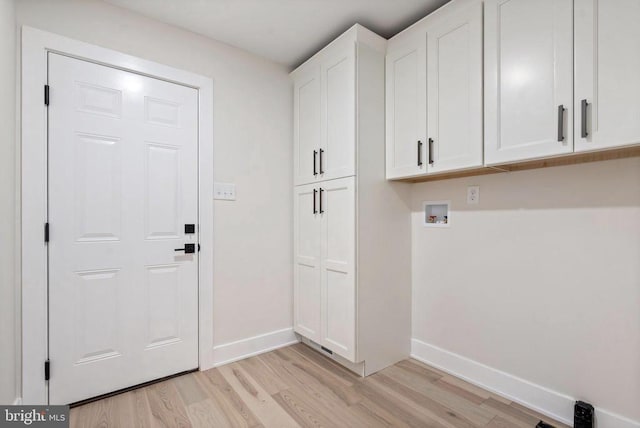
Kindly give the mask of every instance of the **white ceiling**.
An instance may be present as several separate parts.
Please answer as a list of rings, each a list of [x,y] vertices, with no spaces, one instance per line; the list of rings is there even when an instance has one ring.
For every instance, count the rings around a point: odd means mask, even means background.
[[[292,67],[297,66],[326,44],[355,23],[359,23],[379,34],[388,38],[415,22],[449,0],[104,0],[112,4],[135,11],[163,22],[187,29]]]

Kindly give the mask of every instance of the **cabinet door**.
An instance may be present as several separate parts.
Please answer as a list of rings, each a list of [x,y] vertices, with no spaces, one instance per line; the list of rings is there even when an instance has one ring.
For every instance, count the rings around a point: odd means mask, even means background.
[[[321,248],[321,224],[318,206],[318,189],[312,185],[294,187],[294,331],[316,342],[320,342],[321,310],[320,266]]]
[[[426,58],[425,48],[426,42],[422,33],[390,40],[388,46],[386,60],[386,175],[388,179],[413,176],[426,173],[426,152],[427,148],[426,133]]]
[[[321,141],[321,96],[320,71],[318,66],[310,65],[297,75],[294,82],[294,184],[299,185],[314,182],[317,177],[320,145]]]
[[[355,122],[356,118],[355,107],[355,44],[350,41],[343,46],[333,46],[321,62],[321,68],[322,106],[321,110],[322,122],[322,145],[319,157],[319,165],[320,179],[325,180],[355,175]]]
[[[322,227],[322,269],[321,273],[322,305],[322,337],[321,344],[334,352],[351,361],[355,361],[356,313],[355,252],[355,177],[320,183],[320,188]]]
[[[450,13],[436,15],[427,23],[427,49],[428,141],[430,154],[428,168],[428,172],[440,172],[483,165],[482,89],[482,4],[478,2],[464,8],[452,9]]]
[[[576,151],[586,151],[640,143],[640,27],[637,23],[640,19],[640,0],[576,0],[575,25],[576,66],[575,81],[575,114]]]
[[[573,0],[486,0],[485,5],[485,163],[492,164],[564,154],[573,152],[573,65]]]

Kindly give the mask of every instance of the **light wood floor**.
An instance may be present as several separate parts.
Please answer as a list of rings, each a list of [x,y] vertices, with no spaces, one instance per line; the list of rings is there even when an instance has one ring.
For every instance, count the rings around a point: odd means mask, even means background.
[[[557,427],[566,426],[414,360],[406,360],[364,379],[355,375],[302,344],[298,344],[204,372],[196,372],[71,409],[71,427],[275,427],[408,427],[485,427],[489,428],[534,427],[541,419]]]

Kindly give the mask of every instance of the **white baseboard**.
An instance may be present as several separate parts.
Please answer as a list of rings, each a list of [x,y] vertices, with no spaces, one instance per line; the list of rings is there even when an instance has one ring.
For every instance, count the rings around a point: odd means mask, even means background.
[[[411,357],[473,384],[511,400],[568,425],[573,426],[573,407],[576,399],[520,378],[435,346],[416,339],[412,339]],[[640,423],[600,408],[596,408],[596,428],[640,428]]]
[[[216,367],[257,355],[286,346],[299,342],[294,333],[292,328],[287,328],[279,330],[229,343],[220,345],[214,346],[213,351],[213,366]]]
[[[22,398],[20,397],[18,397],[14,400],[13,405],[21,405],[22,403]]]

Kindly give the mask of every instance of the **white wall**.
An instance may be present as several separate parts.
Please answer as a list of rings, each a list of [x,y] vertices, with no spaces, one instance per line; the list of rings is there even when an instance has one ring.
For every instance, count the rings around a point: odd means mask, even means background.
[[[600,408],[640,421],[640,254],[640,158],[629,159],[435,182],[414,185],[413,193],[413,337],[419,340],[566,395],[588,401]],[[452,203],[451,228],[429,229],[422,225],[422,201],[451,199]],[[479,205],[466,205],[466,185],[477,185],[481,188]]]
[[[292,327],[292,227],[292,195],[289,190],[292,184],[292,90],[287,68],[232,47],[96,0],[19,0],[16,6],[17,24],[30,26],[214,78],[214,172],[216,181],[237,183],[237,202],[216,201],[214,225],[214,344],[218,345]]]
[[[14,318],[17,314],[14,310],[15,302],[15,260],[14,256],[15,246],[15,199],[16,195],[15,188],[15,125],[16,121],[15,108],[15,57],[15,9],[13,0],[0,0],[0,404],[11,404],[16,397],[15,372],[15,327]]]

